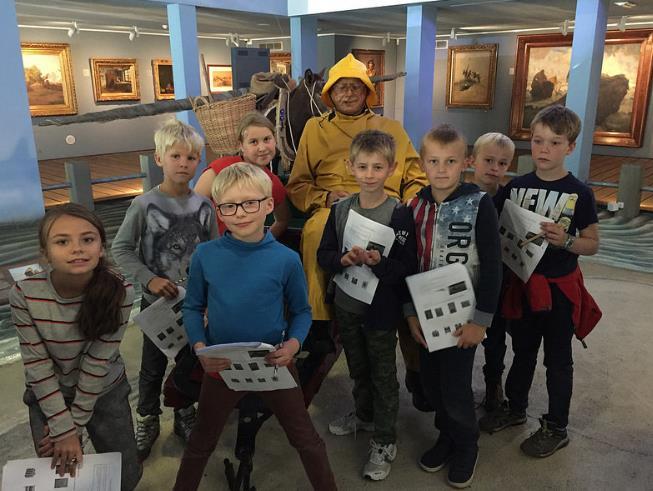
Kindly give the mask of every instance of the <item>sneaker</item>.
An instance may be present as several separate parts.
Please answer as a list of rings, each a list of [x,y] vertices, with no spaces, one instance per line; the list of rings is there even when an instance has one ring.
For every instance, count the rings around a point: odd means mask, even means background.
[[[486,391],[485,398],[483,403],[486,413],[490,413],[496,410],[503,404],[504,400],[504,396],[501,381],[497,383],[493,383],[486,380]]]
[[[453,442],[450,437],[440,434],[440,435],[434,446],[423,454],[419,461],[419,465],[425,472],[436,472],[444,468],[451,457],[453,453]]]
[[[529,456],[542,458],[550,456],[558,450],[568,445],[569,441],[568,435],[566,429],[561,429],[554,424],[542,418],[540,420],[541,427],[527,439],[523,441],[520,447],[523,452]]]
[[[145,416],[137,415],[137,424],[136,435],[137,453],[139,462],[143,462],[149,455],[152,447],[160,432],[159,415],[147,415]]]
[[[397,450],[397,446],[394,444],[378,444],[374,439],[370,440],[369,455],[370,453],[369,460],[365,465],[363,471],[363,477],[376,481],[383,480],[389,475],[391,468],[391,463],[396,458]]]
[[[471,486],[474,476],[475,468],[478,458],[478,448],[476,446],[466,449],[457,449],[453,454],[448,474],[448,483],[453,487],[461,489]]]
[[[510,410],[508,403],[505,400],[496,410],[485,415],[479,419],[479,427],[481,430],[491,434],[492,433],[497,432],[510,426],[514,426],[526,423],[527,419],[525,412],[519,412]]]
[[[186,408],[176,409],[174,411],[174,433],[182,438],[187,443],[190,437],[196,418],[196,411],[194,405],[191,405]]]
[[[375,426],[373,422],[367,422],[363,421],[353,412],[348,414],[333,421],[329,425],[329,429],[330,433],[340,436],[346,435],[360,431],[375,432]]]

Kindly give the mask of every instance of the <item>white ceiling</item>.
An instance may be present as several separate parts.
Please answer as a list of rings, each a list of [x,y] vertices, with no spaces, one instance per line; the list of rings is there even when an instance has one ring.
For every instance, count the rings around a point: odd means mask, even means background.
[[[162,25],[167,23],[166,5],[140,0],[46,0],[15,0],[19,24],[67,28],[76,20],[81,30],[85,28],[102,28],[128,31],[134,24],[143,32],[164,32]],[[451,0],[438,3],[437,32],[448,34],[453,27],[460,32],[496,32],[518,29],[554,27],[575,16],[575,1],[553,0],[546,2],[527,0]],[[353,35],[363,35],[401,37],[405,35],[405,6],[396,6],[373,9],[322,14],[318,16],[318,31],[325,34],[330,33]],[[243,39],[283,36],[289,36],[289,22],[288,17],[203,8],[198,8],[198,33],[202,35],[239,34]],[[624,15],[628,15],[628,22],[647,22],[651,24],[637,27],[653,27],[653,0],[636,0],[638,5],[632,9],[624,9],[611,3],[609,11],[610,20],[615,23]]]

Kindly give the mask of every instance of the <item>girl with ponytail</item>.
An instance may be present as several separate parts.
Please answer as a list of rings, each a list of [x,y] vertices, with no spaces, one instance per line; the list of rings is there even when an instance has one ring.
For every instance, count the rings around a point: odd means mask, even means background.
[[[134,490],[143,470],[138,462],[131,412],[128,400],[130,389],[119,350],[119,346],[128,323],[134,296],[133,287],[108,265],[105,255],[106,233],[99,218],[81,205],[67,204],[49,210],[39,225],[39,238],[41,251],[49,266],[46,271],[18,282],[11,290],[10,297],[12,316],[18,335],[26,380],[25,402],[29,409],[30,426],[36,451],[40,457],[52,457],[52,465],[62,477],[66,472],[74,475],[83,458],[80,436],[85,427],[97,453],[122,451],[122,490]]]

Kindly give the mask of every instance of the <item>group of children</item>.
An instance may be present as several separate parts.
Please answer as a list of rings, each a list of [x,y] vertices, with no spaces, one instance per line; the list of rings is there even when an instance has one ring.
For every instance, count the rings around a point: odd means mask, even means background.
[[[528,397],[540,344],[544,342],[549,407],[539,430],[521,444],[526,455],[545,457],[568,443],[566,430],[573,380],[571,344],[584,289],[576,257],[595,253],[598,247],[597,218],[592,191],[564,169],[564,158],[572,152],[581,126],[578,116],[561,105],[542,110],[531,123],[534,172],[500,185],[512,159],[515,145],[504,135],[489,132],[478,139],[469,158],[463,135],[445,124],[425,134],[420,149],[422,168],[430,184],[406,204],[385,195],[384,182],[395,170],[395,143],[389,134],[368,130],[353,138],[348,166],[361,191],[333,205],[316,257],[322,269],[334,275],[353,265],[367,265],[379,280],[371,305],[355,299],[335,284],[331,296],[351,378],[355,410],[331,422],[329,432],[343,436],[360,430],[374,432],[362,475],[376,481],[386,478],[397,453],[396,421],[399,403],[395,356],[398,326],[404,318],[421,350],[421,380],[435,413],[438,441],[418,461],[423,470],[434,473],[449,464],[448,483],[459,488],[471,485],[478,456],[479,431],[471,384],[476,345],[485,343],[486,413],[479,426],[488,433],[525,422]],[[180,284],[187,288],[183,311],[189,347],[178,356],[190,356],[201,347],[222,343],[259,340],[276,346],[265,362],[284,367],[298,380],[294,360],[312,324],[300,256],[274,240],[287,223],[287,210],[267,166],[274,143],[272,128],[254,115],[239,127],[242,158],[213,165],[200,180],[197,194],[189,186],[199,160],[202,141],[192,128],[173,120],[155,134],[157,164],[163,168],[163,183],[133,201],[111,248],[117,263],[143,285],[142,309],[158,297],[175,298]],[[37,455],[50,458],[59,473],[74,472],[82,461],[81,432],[86,428],[96,451],[122,451],[122,489],[134,489],[142,472],[142,465],[159,433],[160,393],[168,359],[144,336],[135,435],[128,401],[129,387],[119,349],[133,301],[133,287],[106,263],[106,237],[101,221],[81,206],[70,204],[48,211],[38,232],[42,251],[50,266],[45,272],[17,283],[9,298],[19,337],[27,381],[25,396]],[[187,441],[174,490],[196,490],[229,415],[244,393],[230,390],[220,376],[231,360],[199,356],[204,371],[197,413],[193,405],[175,409],[174,431]],[[468,269],[477,296],[473,319],[455,331],[456,347],[429,353],[404,278],[458,261]],[[297,450],[313,489],[334,490],[336,485],[325,447],[308,414],[300,388],[259,392]],[[541,226],[549,248],[526,286],[502,265],[497,215],[507,200],[554,220]],[[343,248],[344,229],[350,210],[393,229],[396,238],[388,254],[372,248]],[[506,402],[501,393],[507,317],[515,356],[506,381]],[[475,170],[474,183],[463,183],[462,174],[470,160]],[[274,210],[277,228],[265,230],[265,217]],[[217,219],[227,233],[218,237]]]

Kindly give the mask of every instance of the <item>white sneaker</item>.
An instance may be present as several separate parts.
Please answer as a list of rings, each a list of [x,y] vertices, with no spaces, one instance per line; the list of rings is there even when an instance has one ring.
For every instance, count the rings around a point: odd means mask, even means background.
[[[330,433],[340,436],[346,435],[360,431],[366,431],[371,432],[375,431],[375,426],[373,422],[365,422],[359,419],[354,412],[352,412],[331,422],[329,425],[329,429]]]
[[[376,481],[383,480],[389,475],[391,468],[391,463],[396,458],[397,450],[397,446],[394,444],[379,444],[372,439],[370,442],[369,454],[370,453],[369,461],[365,465],[363,471],[363,477]]]

